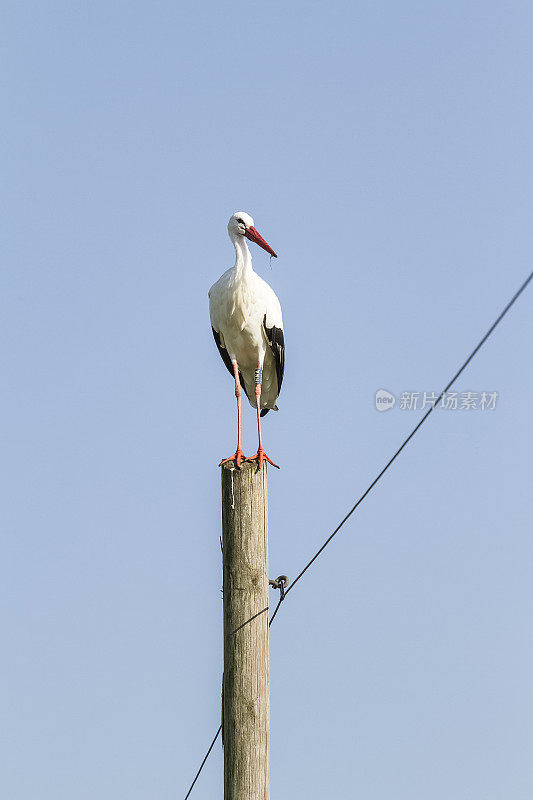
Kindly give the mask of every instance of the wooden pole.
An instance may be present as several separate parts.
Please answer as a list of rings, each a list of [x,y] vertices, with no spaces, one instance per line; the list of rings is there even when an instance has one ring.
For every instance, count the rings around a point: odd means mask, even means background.
[[[232,462],[222,465],[223,597],[224,621],[223,735],[224,759],[224,800],[269,800],[269,667],[267,486],[266,463],[259,472],[256,463],[243,463],[240,469],[235,469]]]

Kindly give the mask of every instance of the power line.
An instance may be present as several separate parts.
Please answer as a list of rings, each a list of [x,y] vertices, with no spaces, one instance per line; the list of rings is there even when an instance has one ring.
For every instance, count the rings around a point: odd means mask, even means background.
[[[282,602],[284,599],[284,595],[282,595],[279,600],[273,613],[269,621],[269,627],[271,626],[277,614]]]
[[[293,589],[296,584],[318,557],[379,481],[405,447],[414,436],[446,393],[456,381],[515,302],[525,289],[533,277],[533,271],[524,282],[473,350],[453,377],[442,391],[437,399],[396,451],[381,471],[353,506],[336,528],[286,590],[286,594]]]
[[[439,396],[420,420],[373,481],[355,503],[339,524],[322,545],[316,553],[282,594],[269,621],[269,627],[271,626],[285,597],[292,589],[319,556],[372,490],[433,411],[445,394],[453,385],[522,293],[533,278],[533,270],[470,354],[459,369],[441,392]],[[218,730],[184,799],[187,800],[206,761],[222,729],[222,724]],[[238,627],[233,633],[269,609],[267,607]]]
[[[189,797],[196,782],[207,760],[222,729],[222,723],[217,731],[207,752],[204,758],[188,791],[186,797],[185,795],[185,800]]]

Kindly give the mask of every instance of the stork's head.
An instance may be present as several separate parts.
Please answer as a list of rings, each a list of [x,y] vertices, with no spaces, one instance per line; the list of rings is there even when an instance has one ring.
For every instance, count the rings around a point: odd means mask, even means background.
[[[231,217],[228,224],[228,231],[231,239],[234,241],[242,236],[256,243],[271,255],[277,257],[274,251],[257,231],[254,226],[254,222],[251,216],[245,212],[236,212]]]

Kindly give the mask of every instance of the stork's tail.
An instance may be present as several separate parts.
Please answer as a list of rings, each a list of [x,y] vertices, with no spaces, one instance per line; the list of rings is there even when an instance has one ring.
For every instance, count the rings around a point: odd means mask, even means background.
[[[259,416],[264,417],[270,410],[277,411],[279,410],[276,404],[272,409],[262,409]]]

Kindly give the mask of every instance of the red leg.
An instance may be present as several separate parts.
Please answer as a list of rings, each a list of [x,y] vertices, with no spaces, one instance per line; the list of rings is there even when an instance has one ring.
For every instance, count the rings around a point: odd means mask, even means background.
[[[219,465],[220,466],[224,463],[231,461],[235,461],[237,468],[240,468],[242,460],[245,460],[241,445],[241,408],[242,388],[240,383],[238,366],[236,361],[232,361],[235,380],[235,395],[237,399],[237,413],[238,435],[237,448],[234,455],[221,461]]]
[[[264,460],[271,464],[273,466],[279,469],[279,466],[272,461],[266,454],[263,448],[262,443],[261,427],[260,408],[261,386],[261,381],[262,369],[259,361],[256,373],[256,384],[255,389],[257,414],[258,438],[259,445],[256,455],[250,458],[246,458],[247,461],[252,461],[257,460],[258,464],[258,469],[261,469]]]

